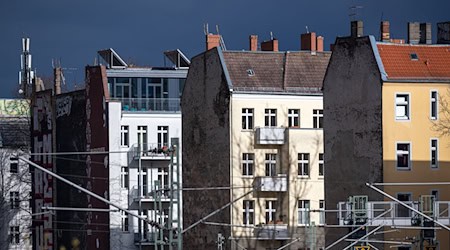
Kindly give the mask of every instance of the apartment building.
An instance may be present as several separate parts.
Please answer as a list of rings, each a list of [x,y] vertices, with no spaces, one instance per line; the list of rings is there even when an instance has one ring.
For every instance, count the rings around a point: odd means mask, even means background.
[[[337,38],[324,81],[325,151],[325,202],[327,210],[340,209],[339,213],[327,213],[326,220],[327,224],[339,224],[348,228],[328,229],[326,237],[328,246],[349,232],[348,226],[369,223],[365,233],[355,238],[359,238],[366,233],[372,232],[363,244],[372,244],[378,248],[417,249],[448,249],[450,232],[444,227],[450,225],[448,212],[450,196],[448,185],[449,179],[449,159],[448,117],[448,107],[450,80],[450,46],[442,44],[431,44],[431,24],[409,23],[407,44],[402,40],[390,40],[389,35],[389,23],[383,22],[381,26],[381,36],[384,41],[376,41],[373,36],[366,36],[353,32],[351,37]],[[395,229],[390,233],[374,235],[376,230],[383,230],[382,224],[385,231]],[[393,200],[389,195],[418,211],[413,211]],[[335,249],[342,249],[350,243],[336,244]],[[373,185],[378,191],[365,183]],[[358,22],[351,25],[358,26]]]
[[[31,215],[30,197],[31,187],[30,183],[31,177],[27,164],[19,161],[18,157],[29,157],[29,103],[23,99],[0,99],[0,196],[0,244],[3,249],[31,249],[32,245],[31,233]]]
[[[184,247],[188,249],[224,247],[228,249],[275,249],[290,243],[295,249],[304,248],[318,249],[324,246],[323,213],[324,204],[323,181],[324,170],[322,93],[321,86],[331,52],[323,52],[323,38],[312,33],[302,35],[302,51],[278,52],[278,40],[274,39],[261,43],[261,51],[258,50],[257,36],[250,36],[250,51],[227,51],[220,48],[218,35],[207,34],[207,51],[194,57],[187,78],[182,100],[183,140],[183,210]],[[212,217],[203,218],[214,211]]]
[[[113,49],[98,51],[105,65],[105,76],[102,80],[108,87],[109,97],[107,97],[108,114],[109,168],[109,185],[111,201],[129,210],[161,225],[165,229],[158,229],[139,219],[128,215],[124,212],[114,211],[110,213],[111,224],[110,229],[111,249],[135,248],[150,249],[158,249],[162,246],[168,248],[169,244],[181,244],[181,239],[174,235],[180,230],[181,216],[181,192],[179,188],[181,184],[181,123],[180,100],[190,61],[178,50],[165,52],[165,56],[173,63],[167,67],[140,67],[127,65]]]

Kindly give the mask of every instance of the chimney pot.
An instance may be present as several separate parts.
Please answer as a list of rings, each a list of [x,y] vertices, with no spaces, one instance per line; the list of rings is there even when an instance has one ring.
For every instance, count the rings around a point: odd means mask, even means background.
[[[249,38],[249,43],[250,43],[249,47],[250,51],[257,51],[258,49],[258,36],[256,35],[250,35]]]
[[[420,43],[423,44],[432,44],[432,42],[431,23],[421,23],[420,26]]]
[[[213,48],[218,47],[220,46],[220,42],[221,36],[218,34],[210,34],[206,35],[206,50],[209,50]]]
[[[317,51],[319,52],[323,52],[324,50],[324,37],[322,36],[318,36],[317,39]]]
[[[408,43],[411,44],[418,44],[420,41],[420,24],[417,22],[408,22]]]
[[[307,33],[301,34],[301,50],[317,51],[316,50],[317,46],[316,48],[317,43],[316,34],[315,32],[310,32],[312,33]],[[323,43],[322,45],[322,51],[323,49]]]
[[[390,40],[390,25],[389,21],[382,21],[380,25],[381,39],[382,42],[389,42]]]
[[[351,37],[359,37],[363,36],[363,21],[352,21],[351,24]]]

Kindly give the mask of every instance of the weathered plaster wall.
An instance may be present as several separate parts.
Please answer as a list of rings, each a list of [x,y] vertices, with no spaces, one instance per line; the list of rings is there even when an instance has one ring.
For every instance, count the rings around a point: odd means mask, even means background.
[[[182,175],[183,187],[225,187],[230,186],[230,160],[229,93],[225,75],[222,69],[218,50],[215,48],[195,57],[192,61],[182,96],[183,171]],[[228,190],[206,190],[204,191],[183,191],[183,224],[185,229],[205,216],[226,204],[230,201],[230,194]],[[217,234],[221,233],[227,238],[230,234],[230,228],[201,224],[183,234],[184,249],[213,249],[217,247]],[[230,223],[230,210],[226,209],[207,220],[213,222]]]
[[[381,78],[371,46],[369,36],[359,38],[338,38],[335,45],[324,81],[324,128],[325,150],[325,202],[327,210],[336,209],[338,202],[345,201],[352,195],[369,195],[369,200],[383,200],[383,197],[366,186],[365,182],[382,182],[382,119],[381,90]],[[336,229],[328,228],[326,239],[326,246],[348,233],[348,229]],[[326,213],[326,224],[338,224],[337,213]],[[342,249],[342,245],[338,245],[335,249]]]

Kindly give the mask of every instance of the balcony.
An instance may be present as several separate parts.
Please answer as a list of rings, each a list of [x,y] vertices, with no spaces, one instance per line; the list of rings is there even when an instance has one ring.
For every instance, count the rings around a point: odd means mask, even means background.
[[[122,111],[133,112],[179,112],[180,110],[180,98],[111,98],[108,100],[115,101],[120,101],[122,104]]]
[[[265,224],[257,226],[256,226],[254,230],[254,236],[259,240],[284,240],[289,239],[288,231],[288,227],[287,224]]]
[[[145,187],[143,191],[143,195],[140,195],[140,191],[139,186],[136,185],[132,187],[131,191],[131,195],[134,201],[151,202],[156,201],[160,198],[162,202],[168,201],[166,202],[170,201],[170,193],[169,186],[167,185],[163,188],[162,188],[157,191],[155,190],[151,191],[147,191],[147,187]]]
[[[264,176],[256,177],[254,182],[254,186],[258,187],[256,191],[269,192],[286,192],[287,190],[287,176],[282,174],[277,175],[279,176]]]
[[[256,130],[255,136],[256,144],[265,145],[283,145],[285,142],[285,128],[279,127],[257,127]]]
[[[152,144],[145,143],[143,144],[134,144],[130,147],[130,151],[128,153],[130,158],[134,160],[141,158],[141,160],[170,160],[170,154],[172,151],[170,145],[161,145],[156,143]]]

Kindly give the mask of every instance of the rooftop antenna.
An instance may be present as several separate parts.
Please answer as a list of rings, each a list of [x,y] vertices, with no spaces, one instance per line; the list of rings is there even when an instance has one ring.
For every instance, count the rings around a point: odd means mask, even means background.
[[[359,5],[354,5],[349,7],[349,16],[352,21],[355,21],[359,15],[358,10],[363,8],[363,6]]]
[[[204,34],[207,35],[209,34],[209,30],[208,23],[205,23],[204,26]]]
[[[34,76],[34,71],[31,70],[32,60],[32,58],[30,52],[30,38],[26,37],[27,38],[22,38],[22,44],[21,65],[21,69],[19,73],[19,83],[21,86],[21,90],[20,88],[19,93],[24,95],[26,97],[30,96],[29,95],[29,86],[32,85],[33,80]]]
[[[270,39],[273,40],[273,33],[274,32],[270,31]]]
[[[306,33],[310,33],[307,25],[305,26],[306,30]]]
[[[216,30],[217,34],[220,34],[219,29],[219,25],[216,25]]]

